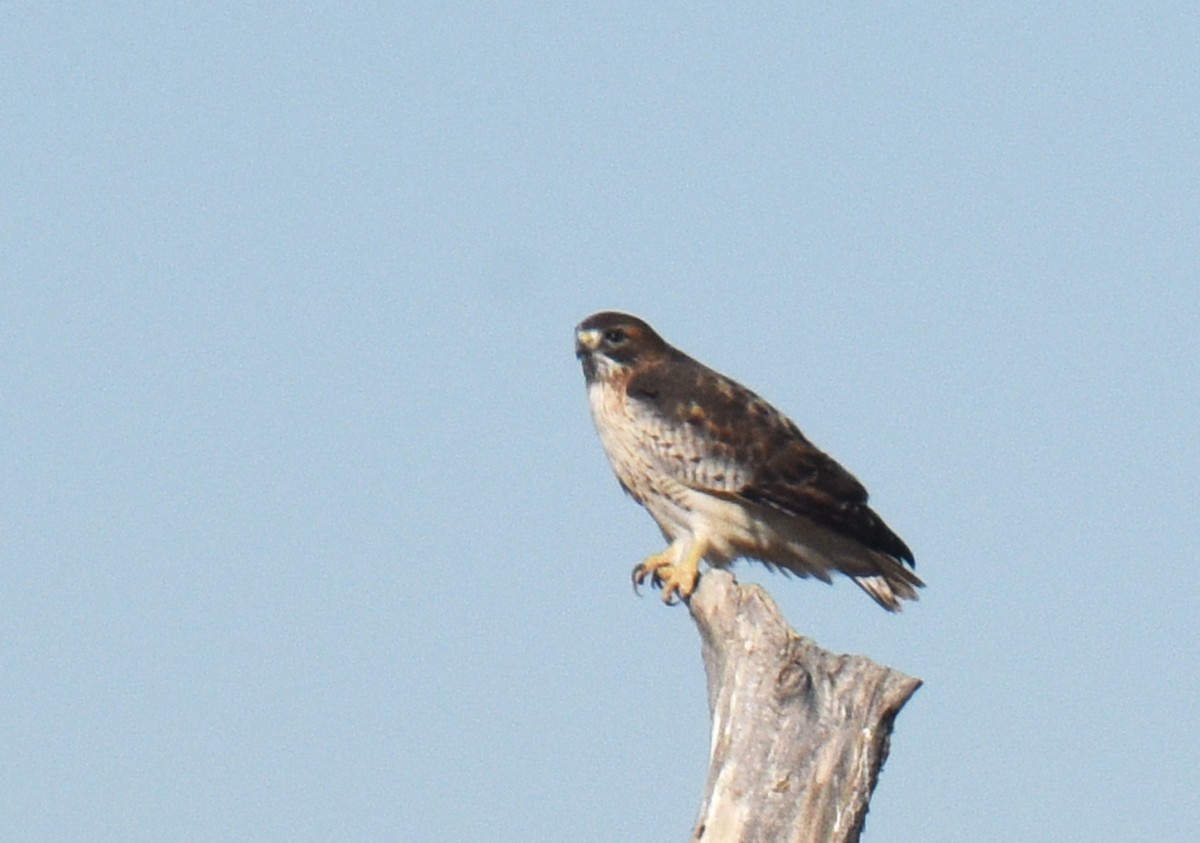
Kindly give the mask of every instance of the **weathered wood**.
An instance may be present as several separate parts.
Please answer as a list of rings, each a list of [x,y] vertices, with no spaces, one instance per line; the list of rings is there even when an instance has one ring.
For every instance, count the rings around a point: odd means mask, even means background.
[[[739,585],[728,571],[706,571],[690,601],[690,610],[701,634],[712,721],[711,763],[702,804],[692,838],[693,843],[852,843],[859,840],[872,791],[887,754],[894,718],[922,682],[864,657],[833,654],[792,631],[765,590],[754,584]]]

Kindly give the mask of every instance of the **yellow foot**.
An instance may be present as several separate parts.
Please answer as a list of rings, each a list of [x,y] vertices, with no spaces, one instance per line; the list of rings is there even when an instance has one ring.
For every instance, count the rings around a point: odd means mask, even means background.
[[[635,591],[649,578],[652,586],[662,588],[662,601],[668,605],[674,605],[676,594],[683,601],[689,599],[696,587],[699,576],[699,562],[706,549],[705,542],[694,542],[677,565],[670,561],[675,554],[675,547],[669,548],[661,553],[650,556],[632,569],[632,577]]]

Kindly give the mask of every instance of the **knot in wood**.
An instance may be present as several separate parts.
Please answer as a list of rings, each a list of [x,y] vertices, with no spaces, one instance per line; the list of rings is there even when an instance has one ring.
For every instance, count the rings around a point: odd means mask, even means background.
[[[790,646],[785,649],[786,659],[779,668],[775,681],[775,693],[778,701],[785,704],[800,697],[808,695],[811,691],[813,683],[812,677],[808,670],[803,666]]]

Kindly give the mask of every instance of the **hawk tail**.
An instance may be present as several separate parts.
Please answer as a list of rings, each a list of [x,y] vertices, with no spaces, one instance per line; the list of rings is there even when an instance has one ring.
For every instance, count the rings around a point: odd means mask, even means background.
[[[880,574],[865,576],[852,576],[853,581],[883,608],[891,612],[899,612],[902,608],[902,600],[919,600],[917,589],[925,586],[923,581],[901,562],[893,558],[877,554]]]

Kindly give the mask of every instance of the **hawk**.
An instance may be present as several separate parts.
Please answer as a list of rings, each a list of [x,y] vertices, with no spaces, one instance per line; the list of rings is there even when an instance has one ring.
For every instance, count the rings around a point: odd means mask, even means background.
[[[912,572],[913,553],[868,505],[868,492],[854,476],[808,441],[792,421],[752,391],[671,346],[643,320],[624,313],[600,311],[576,326],[575,351],[583,367],[592,419],[621,487],[650,513],[670,545],[633,568],[634,587],[648,580],[662,590],[665,603],[689,598],[698,583],[700,560],[721,568],[740,558],[755,559],[774,569],[830,582],[833,571],[845,574],[886,610],[899,611],[902,600],[915,600],[923,582]]]

